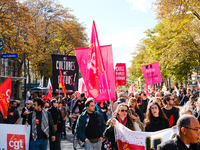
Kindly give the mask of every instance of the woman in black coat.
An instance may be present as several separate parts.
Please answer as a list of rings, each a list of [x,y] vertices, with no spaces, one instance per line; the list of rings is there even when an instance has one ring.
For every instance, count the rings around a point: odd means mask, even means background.
[[[33,107],[32,106],[33,102],[30,100],[29,99],[26,103],[26,108],[25,106],[22,110],[21,117],[23,118],[22,123],[22,125],[26,124],[28,117],[29,113],[33,111]]]
[[[167,118],[165,114],[161,109],[158,103],[157,102],[154,102],[150,103],[147,109],[146,117],[145,122],[145,131],[148,132],[153,132],[168,128],[169,128],[169,123]]]

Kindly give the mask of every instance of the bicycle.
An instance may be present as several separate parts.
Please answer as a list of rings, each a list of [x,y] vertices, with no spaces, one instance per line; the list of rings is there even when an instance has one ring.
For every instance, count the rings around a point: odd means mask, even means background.
[[[75,119],[73,123],[72,130],[72,134],[74,135],[73,138],[73,146],[74,150],[76,150],[78,145],[78,143],[80,147],[84,147],[84,142],[81,141],[77,136],[76,131],[75,133],[75,128],[77,121],[78,117],[75,117],[77,118],[73,118]]]

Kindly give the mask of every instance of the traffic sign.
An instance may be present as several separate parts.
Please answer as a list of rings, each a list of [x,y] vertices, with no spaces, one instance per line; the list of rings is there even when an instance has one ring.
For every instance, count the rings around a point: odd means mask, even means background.
[[[1,54],[1,58],[18,58],[18,54]]]
[[[0,50],[3,48],[4,42],[3,40],[0,40]]]
[[[200,68],[198,67],[196,68],[194,69],[196,70],[200,70]]]

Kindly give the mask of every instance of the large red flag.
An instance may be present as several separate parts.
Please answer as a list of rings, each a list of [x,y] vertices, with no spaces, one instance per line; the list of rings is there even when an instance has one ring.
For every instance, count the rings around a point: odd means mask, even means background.
[[[62,88],[62,90],[64,93],[64,97],[66,97],[66,92],[67,94],[64,82],[62,75],[61,69],[59,69],[59,88]]]
[[[200,92],[200,84],[197,78],[197,85]]]
[[[52,98],[52,89],[50,85],[47,97],[47,100],[48,98],[51,102]]]
[[[0,110],[2,113],[4,119],[7,117],[9,104],[10,100],[11,90],[11,78],[10,76],[7,80],[0,85]]]
[[[98,37],[96,29],[95,22],[93,21],[92,31],[91,36],[89,52],[89,58],[87,64],[87,76],[88,82],[86,84],[86,88],[87,86],[88,90],[94,97],[95,98],[99,95],[100,91],[99,77],[99,73],[105,71],[104,64],[103,64],[101,51],[98,39]]]

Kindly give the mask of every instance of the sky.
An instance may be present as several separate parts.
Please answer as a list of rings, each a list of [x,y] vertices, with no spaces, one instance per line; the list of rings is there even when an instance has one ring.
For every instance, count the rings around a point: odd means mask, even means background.
[[[134,52],[137,45],[141,39],[145,37],[144,33],[147,29],[151,29],[157,24],[156,15],[152,8],[152,4],[156,0],[58,0],[64,7],[70,8],[71,14],[75,15],[79,22],[86,28],[86,32],[89,39],[91,35],[92,23],[94,19],[96,26],[100,45],[108,45],[112,44],[113,57],[114,65],[117,63],[126,63],[127,68],[131,66],[132,55],[130,54]]]

